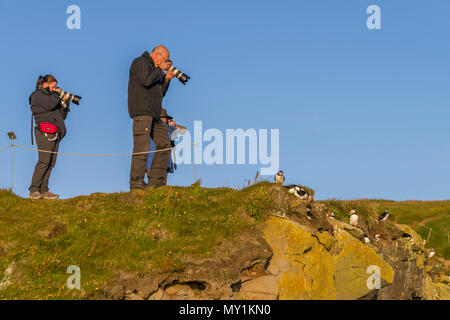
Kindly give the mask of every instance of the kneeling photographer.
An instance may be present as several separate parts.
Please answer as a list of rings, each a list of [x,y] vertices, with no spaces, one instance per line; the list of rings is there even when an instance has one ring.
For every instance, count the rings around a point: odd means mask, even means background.
[[[33,117],[35,121],[34,133],[38,149],[51,152],[45,152],[39,151],[38,161],[34,171],[31,184],[29,188],[31,199],[56,199],[60,197],[56,194],[52,193],[49,189],[49,179],[56,162],[57,154],[52,152],[58,152],[59,144],[66,134],[66,127],[64,122],[70,110],[69,105],[71,101],[78,105],[81,97],[63,91],[57,87],[57,81],[55,77],[51,75],[48,75],[38,78],[35,91],[30,95],[29,100]],[[31,119],[32,129],[32,144],[33,142],[33,119]]]

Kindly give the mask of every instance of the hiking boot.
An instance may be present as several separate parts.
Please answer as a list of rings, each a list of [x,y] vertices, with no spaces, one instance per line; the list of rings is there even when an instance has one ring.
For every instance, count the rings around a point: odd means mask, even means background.
[[[44,193],[43,192],[42,196],[44,199],[55,200],[53,199],[58,199],[59,197],[60,196],[49,191],[48,191]]]
[[[130,191],[135,190],[145,190],[147,186],[146,184],[139,184],[135,185],[131,185],[130,187]]]
[[[30,192],[29,198],[32,199],[42,199],[43,197],[40,192],[36,191],[34,192]]]

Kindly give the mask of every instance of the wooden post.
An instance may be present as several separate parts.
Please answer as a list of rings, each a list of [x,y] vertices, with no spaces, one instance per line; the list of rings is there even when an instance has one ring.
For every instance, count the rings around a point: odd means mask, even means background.
[[[13,176],[13,168],[14,170],[13,163],[13,151],[14,145],[12,142],[11,147],[11,192],[13,192],[14,183]]]
[[[429,240],[432,230],[432,229],[430,226],[429,234],[428,235],[427,242],[428,244]]]

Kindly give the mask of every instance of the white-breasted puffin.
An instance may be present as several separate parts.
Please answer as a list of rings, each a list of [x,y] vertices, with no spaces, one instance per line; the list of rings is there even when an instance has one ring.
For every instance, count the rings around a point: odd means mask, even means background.
[[[389,214],[388,210],[384,210],[384,212],[379,216],[378,221],[379,222],[385,221],[389,216]]]
[[[308,203],[307,208],[307,213],[306,211],[307,218],[311,220],[312,219],[316,217],[312,214],[312,209],[310,205]]]
[[[350,225],[357,227],[355,226],[357,226],[359,217],[358,216],[356,213],[356,210],[353,209],[349,212],[350,216]]]
[[[429,253],[429,258],[432,258],[435,254],[435,249],[434,251],[433,247]]]
[[[282,170],[279,170],[279,171],[274,177],[275,182],[278,184],[283,185],[283,184],[285,181],[285,177]]]
[[[304,200],[308,199],[309,195],[307,191],[302,186],[298,185],[289,185],[285,187],[288,188],[290,194],[291,193],[298,198]]]

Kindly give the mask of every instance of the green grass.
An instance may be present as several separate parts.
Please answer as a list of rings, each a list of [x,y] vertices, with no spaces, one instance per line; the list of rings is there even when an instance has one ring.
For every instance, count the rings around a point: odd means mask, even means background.
[[[9,192],[0,190],[0,299],[75,299],[86,298],[93,299],[105,297],[106,288],[114,281],[119,271],[135,275],[145,275],[156,271],[171,272],[183,270],[185,261],[203,257],[213,257],[220,242],[233,244],[238,235],[268,217],[271,212],[288,211],[291,204],[287,191],[263,180],[240,190],[225,188],[208,189],[200,187],[199,183],[186,187],[165,187],[150,191],[138,191],[130,193],[98,194],[57,201],[23,199]],[[447,234],[449,230],[450,201],[430,202],[411,201],[399,202],[380,200],[356,200],[350,201],[329,200],[323,201],[338,219],[348,222],[350,209],[356,209],[363,220],[375,219],[385,208],[391,211],[393,221],[411,225],[424,239],[428,236],[429,227],[433,229],[428,246],[436,249],[438,255],[450,260],[450,252]],[[66,281],[69,276],[66,271],[71,264],[81,267],[82,291],[66,288]],[[12,267],[11,285],[3,286],[8,279],[4,271]]]
[[[336,218],[348,223],[349,219],[348,211],[355,208],[362,219],[367,221],[367,218],[376,219],[386,208],[390,213],[389,221],[393,221],[396,223],[410,225],[414,230],[420,234],[423,239],[427,239],[431,227],[432,231],[429,241],[426,245],[427,248],[433,248],[437,251],[437,255],[450,261],[450,243],[448,238],[450,230],[450,201],[405,201],[375,200],[364,199],[360,200],[350,200],[346,201],[340,200],[330,200],[322,201],[331,211],[335,212]]]
[[[423,239],[427,239],[431,227],[432,230],[429,241],[425,247],[433,248],[437,251],[437,255],[443,257],[450,261],[450,244],[449,240],[450,224],[450,201],[402,201],[400,202],[384,200],[370,200],[377,205],[381,210],[388,209],[392,215],[392,219],[398,223],[410,225],[414,230],[420,234]]]
[[[238,232],[244,232],[250,224],[256,223],[246,212],[246,208],[254,210],[250,215],[262,220],[270,202],[260,203],[261,197],[267,197],[267,190],[257,184],[239,191],[227,188],[207,189],[194,185],[190,187],[165,187],[152,191],[139,191],[131,193],[97,194],[65,200],[32,200],[20,198],[7,191],[0,191],[0,284],[4,276],[4,271],[13,264],[14,271],[11,285],[0,291],[0,299],[70,299],[102,297],[105,286],[114,278],[116,271],[144,274],[157,270],[170,272],[183,269],[185,258],[213,256],[216,245],[225,238],[232,242]],[[69,290],[66,286],[66,281],[69,276],[66,272],[69,265],[78,265],[81,269],[82,287],[84,294],[78,290]],[[55,224],[66,226],[66,232],[49,240],[48,235]]]

